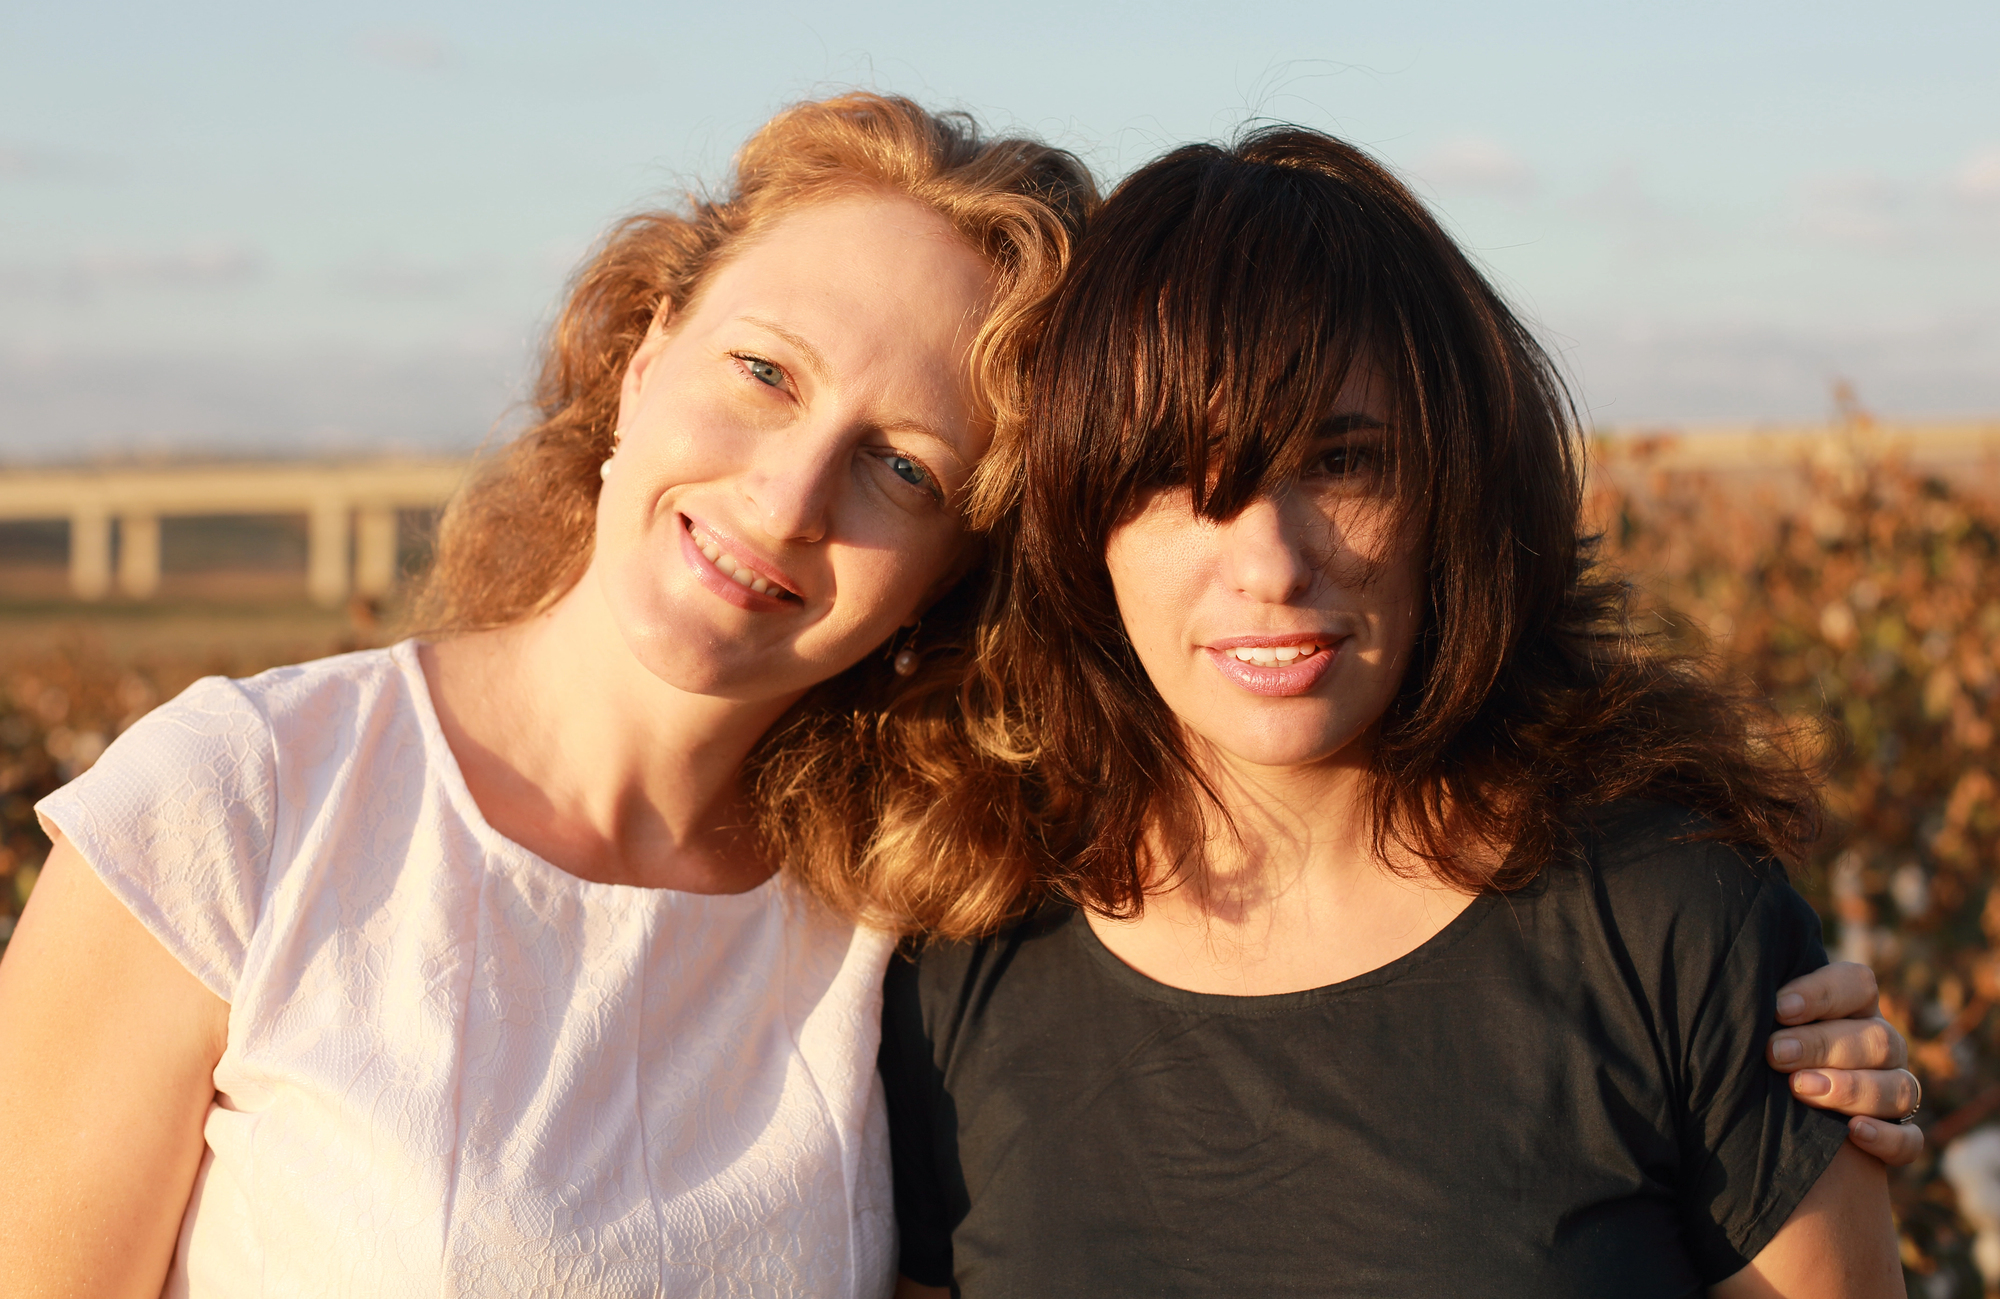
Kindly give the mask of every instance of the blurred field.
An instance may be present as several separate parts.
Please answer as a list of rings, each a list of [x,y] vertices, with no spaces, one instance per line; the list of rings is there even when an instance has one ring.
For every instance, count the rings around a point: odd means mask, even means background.
[[[1611,559],[1631,575],[1666,634],[1713,650],[1742,669],[1821,746],[1832,764],[1828,830],[1799,883],[1820,910],[1832,954],[1872,963],[1882,981],[1884,1013],[1911,1039],[1932,1155],[1893,1181],[1912,1294],[1940,1299],[1992,1293],[2000,1261],[2000,1149],[1983,1135],[1957,1154],[1954,1180],[1941,1176],[1940,1151],[2000,1110],[2000,969],[1992,945],[2000,935],[2000,892],[1992,888],[2000,858],[2000,787],[1996,787],[1996,726],[2000,726],[2000,512],[1992,495],[1914,472],[1892,460],[1796,469],[1783,482],[1723,483],[1699,473],[1647,469],[1643,453],[1598,489],[1593,505]],[[1974,1263],[1975,1245],[1986,1266],[1985,1285]]]
[[[1960,1170],[1958,1190],[1942,1174],[1936,1152],[2000,1112],[2000,968],[1991,946],[2000,935],[2000,783],[2000,510],[1984,482],[1939,479],[1891,460],[1849,460],[1731,479],[1684,467],[1637,444],[1598,478],[1591,508],[1605,535],[1605,555],[1637,581],[1654,627],[1732,660],[1824,746],[1832,764],[1829,831],[1799,882],[1825,917],[1830,950],[1874,965],[1883,980],[1885,1011],[1914,1043],[1933,1155],[1894,1181],[1913,1295],[1968,1299],[1984,1289],[1974,1262],[1976,1232],[2000,1275],[2000,1142],[1986,1183]],[[0,943],[5,941],[47,848],[31,814],[32,802],[90,764],[112,737],[203,673],[242,673],[380,641],[385,633],[369,608],[334,614],[308,605],[296,586],[269,590],[270,599],[221,602],[186,590],[157,604],[83,607],[1,582],[16,597],[0,604]]]
[[[382,642],[381,622],[372,606],[357,604],[348,612],[323,610],[294,593],[288,599],[248,602],[174,600],[82,606],[63,600],[0,599],[0,952],[4,947],[49,847],[32,814],[32,803],[88,767],[111,740],[154,706],[206,674],[248,675],[270,667]]]

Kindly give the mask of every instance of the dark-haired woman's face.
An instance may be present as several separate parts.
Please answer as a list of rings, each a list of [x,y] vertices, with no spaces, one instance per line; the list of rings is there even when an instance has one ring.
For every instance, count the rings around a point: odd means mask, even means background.
[[[1220,523],[1195,515],[1185,488],[1158,491],[1111,534],[1105,555],[1125,629],[1154,686],[1181,723],[1224,758],[1259,767],[1291,767],[1362,753],[1356,743],[1383,714],[1396,693],[1416,634],[1421,610],[1420,568],[1413,544],[1400,533],[1386,464],[1391,445],[1386,385],[1364,368],[1343,389],[1304,474],[1275,494],[1260,497],[1232,519]]]

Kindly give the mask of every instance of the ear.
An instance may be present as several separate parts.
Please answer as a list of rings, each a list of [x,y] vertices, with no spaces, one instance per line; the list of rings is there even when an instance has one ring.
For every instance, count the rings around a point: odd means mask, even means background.
[[[636,404],[648,374],[662,352],[669,338],[675,314],[670,304],[663,304],[650,325],[644,338],[628,362],[620,387],[620,428],[625,424],[624,414]]]

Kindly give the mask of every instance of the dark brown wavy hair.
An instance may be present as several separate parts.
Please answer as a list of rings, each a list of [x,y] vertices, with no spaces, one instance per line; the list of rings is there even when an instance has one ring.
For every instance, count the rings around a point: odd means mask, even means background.
[[[989,762],[1014,761],[1021,780],[1004,800],[974,783],[976,797],[1036,826],[1010,842],[1033,863],[1007,862],[997,839],[974,869],[999,873],[1022,889],[987,922],[1051,893],[1111,915],[1130,915],[1184,863],[1149,861],[1148,845],[1201,845],[1220,810],[1179,725],[1150,683],[1124,631],[1104,558],[1110,532],[1156,486],[1186,486],[1200,515],[1223,521],[1294,475],[1353,366],[1372,365],[1393,390],[1393,500],[1423,559],[1427,599],[1412,661],[1375,737],[1370,778],[1376,851],[1401,847],[1457,888],[1518,887],[1559,856],[1590,812],[1632,795],[1672,801],[1704,816],[1718,837],[1792,864],[1817,832],[1817,787],[1793,735],[1753,693],[1633,625],[1628,587],[1594,565],[1582,518],[1584,455],[1572,406],[1552,362],[1516,316],[1404,184],[1362,151],[1321,134],[1281,127],[1252,134],[1235,147],[1182,147],[1133,174],[1105,201],[1040,323],[1023,409],[985,470],[979,506],[1002,553],[987,608],[980,665],[963,692]]]
[[[445,636],[517,624],[572,589],[591,559],[602,463],[612,451],[622,375],[655,320],[689,305],[715,271],[769,225],[804,206],[854,192],[881,192],[910,198],[938,212],[994,269],[993,306],[973,344],[974,394],[984,416],[1005,422],[1017,404],[1022,329],[1059,280],[1096,192],[1089,171],[1074,156],[1030,139],[985,137],[965,114],[932,113],[905,98],[853,93],[795,106],[773,118],[742,147],[724,191],[628,218],[615,227],[578,273],[548,341],[533,397],[534,421],[452,501],[441,522],[436,561],[416,593],[406,622],[426,635]],[[934,802],[927,753],[974,750],[965,715],[952,708],[986,574],[977,564],[966,582],[922,616],[920,669],[908,679],[893,674],[887,654],[873,655],[806,695],[757,745],[746,768],[753,801],[772,854],[828,901],[853,915],[879,911],[859,884],[866,872],[897,915],[921,908],[900,898],[932,898],[928,882],[902,883],[925,870],[921,854],[870,853],[867,845],[909,843],[908,822]]]

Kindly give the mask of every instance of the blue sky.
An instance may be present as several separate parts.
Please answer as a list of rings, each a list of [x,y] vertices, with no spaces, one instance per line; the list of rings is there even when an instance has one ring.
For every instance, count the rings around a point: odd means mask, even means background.
[[[565,275],[608,221],[722,174],[734,145],[784,102],[856,84],[895,91],[1055,139],[1112,179],[1173,144],[1276,118],[1334,131],[1375,151],[1412,179],[1565,360],[1592,418],[1605,425],[1819,417],[1837,375],[1884,415],[2000,413],[2000,32],[2000,5],[1982,3],[1386,3],[839,5],[106,4],[0,0],[0,460],[144,451],[469,447],[505,421]]]

